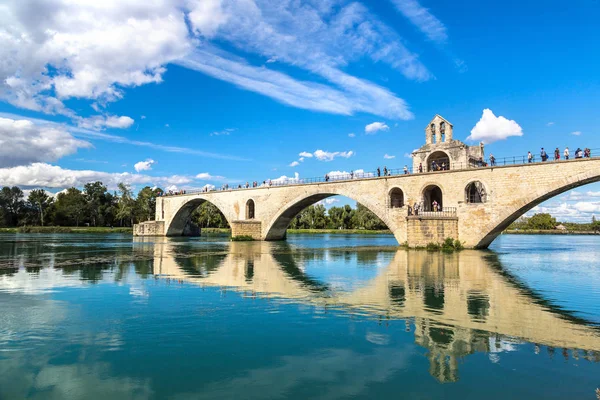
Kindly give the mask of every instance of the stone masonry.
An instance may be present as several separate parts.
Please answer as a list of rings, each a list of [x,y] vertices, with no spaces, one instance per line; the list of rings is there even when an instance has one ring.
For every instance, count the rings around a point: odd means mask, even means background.
[[[295,216],[306,207],[331,196],[342,195],[359,202],[376,214],[389,228],[399,243],[407,243],[412,246],[421,246],[424,241],[444,240],[444,236],[459,240],[468,248],[486,248],[511,223],[538,204],[571,189],[600,180],[600,159],[587,158],[538,163],[489,167],[466,166],[461,169],[452,169],[444,171],[418,173],[304,184],[298,183],[285,186],[263,187],[161,197],[157,201],[155,221],[144,223],[134,231],[136,235],[162,234],[168,236],[181,236],[193,210],[204,201],[209,201],[221,210],[231,226],[233,235],[247,234],[260,240],[280,240],[285,238],[288,225]],[[439,222],[435,217],[409,218],[407,206],[418,202],[427,206],[435,198],[445,209],[452,208],[456,220]],[[462,145],[465,157],[484,153],[482,147]],[[481,192],[482,202],[472,202],[469,193],[474,184]],[[254,204],[253,218],[247,218],[246,206],[251,199]],[[392,191],[402,197],[392,201]],[[158,224],[154,229],[147,225]],[[429,151],[438,151],[432,147]]]

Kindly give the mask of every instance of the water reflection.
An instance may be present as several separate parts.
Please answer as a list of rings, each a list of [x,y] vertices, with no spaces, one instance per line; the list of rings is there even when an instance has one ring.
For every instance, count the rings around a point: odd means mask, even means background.
[[[365,392],[371,385],[391,380],[401,371],[416,367],[443,383],[460,381],[467,360],[476,360],[475,354],[486,355],[489,363],[497,363],[504,352],[531,351],[531,355],[597,362],[600,358],[600,332],[597,325],[559,307],[506,271],[494,252],[466,251],[452,255],[385,248],[318,248],[286,243],[238,243],[179,240],[106,237],[79,239],[73,236],[47,238],[26,236],[0,242],[0,397],[77,398],[64,393],[74,393],[90,399],[112,388],[113,398],[148,397],[161,393],[162,370],[176,369],[178,375],[170,378],[178,390],[168,397],[229,398],[280,397],[308,381],[337,386],[327,388],[333,398]],[[276,342],[268,331],[284,327],[268,325],[266,315],[283,303],[299,310],[295,316],[274,320],[295,323],[282,336],[297,334],[297,352],[286,343],[270,356],[278,361],[256,363]],[[312,347],[306,337],[318,331],[309,321],[328,318],[327,330],[341,323],[340,335]],[[370,322],[360,340],[376,347],[366,350],[355,343],[342,341],[360,320]],[[200,368],[197,363],[204,359],[202,392],[189,384]],[[214,297],[233,293],[233,304],[215,306]],[[399,326],[408,343],[401,342],[391,326]],[[153,365],[159,370],[140,372]],[[242,350],[236,353],[229,349],[238,345]],[[248,351],[248,360],[239,354]]]
[[[329,310],[340,310],[347,313],[365,315],[385,321],[393,319],[414,319],[415,342],[428,350],[431,375],[441,382],[453,382],[458,380],[459,359],[477,352],[488,353],[493,362],[495,353],[512,350],[515,345],[526,341],[547,347],[549,355],[558,347],[565,358],[573,357],[596,361],[600,360],[600,331],[593,323],[576,317],[547,301],[525,286],[503,269],[496,255],[490,252],[468,251],[450,255],[439,253],[398,250],[390,255],[390,263],[378,270],[376,276],[361,283],[360,287],[350,290],[336,289],[332,285],[314,278],[307,272],[305,266],[313,261],[326,259],[332,262],[349,257],[351,253],[346,250],[300,250],[268,243],[232,243],[228,253],[213,256],[189,254],[168,243],[157,243],[154,247],[154,273],[180,281],[232,289],[253,297],[273,297],[306,303]],[[364,263],[376,263],[381,252],[375,252],[359,255]]]

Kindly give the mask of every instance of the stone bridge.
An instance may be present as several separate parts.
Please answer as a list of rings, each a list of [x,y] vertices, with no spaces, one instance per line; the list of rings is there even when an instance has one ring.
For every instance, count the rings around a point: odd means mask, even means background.
[[[564,161],[429,172],[412,174],[282,186],[263,187],[159,197],[157,201],[155,220],[136,226],[135,235],[182,236],[193,210],[205,201],[212,203],[221,211],[231,226],[233,236],[248,235],[257,240],[285,240],[287,227],[295,216],[306,207],[331,196],[342,195],[359,202],[378,216],[388,227],[399,243],[411,246],[424,246],[430,242],[441,242],[448,237],[460,240],[467,248],[485,248],[511,223],[538,204],[571,189],[600,180],[600,159],[588,158]],[[425,204],[426,209],[433,199],[443,206],[444,212],[423,212],[416,216],[408,216],[408,206],[416,202]]]
[[[215,205],[224,215],[232,229],[232,236],[250,235],[255,240],[285,240],[287,227],[295,216],[305,208],[330,196],[341,195],[361,203],[380,218],[394,235],[399,243],[414,247],[425,246],[429,243],[442,243],[446,238],[459,239],[467,248],[485,248],[515,220],[540,203],[571,189],[600,180],[600,159],[587,158],[537,163],[528,163],[524,157],[518,165],[513,158],[511,165],[496,166],[492,159],[486,167],[483,144],[471,146],[453,138],[453,125],[437,114],[425,130],[426,144],[412,153],[413,163],[412,174],[351,177],[356,179],[333,180],[311,183],[297,182],[283,186],[266,185],[254,188],[192,193],[182,195],[161,197],[157,199],[155,220],[136,225],[133,233],[137,236],[173,236],[184,235],[194,209],[206,201]],[[408,209],[416,204],[422,204],[418,215]],[[438,205],[442,210],[431,210]]]

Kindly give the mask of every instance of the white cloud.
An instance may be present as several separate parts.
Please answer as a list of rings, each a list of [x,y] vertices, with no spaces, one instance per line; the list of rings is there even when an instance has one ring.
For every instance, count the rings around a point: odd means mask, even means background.
[[[329,206],[340,202],[340,200],[334,197],[330,197],[322,200],[316,203],[317,204],[326,205],[324,206]]]
[[[582,132],[580,131],[575,131],[570,134],[577,136],[580,136]]]
[[[299,155],[300,157],[311,158],[313,157],[313,154],[308,152],[303,152],[299,153]]]
[[[353,133],[348,134],[349,137],[354,138],[356,135]]]
[[[365,133],[370,134],[374,134],[378,132],[379,131],[385,131],[389,130],[389,126],[383,122],[374,122],[365,126]]]
[[[446,42],[448,38],[445,25],[425,8],[415,0],[391,0],[398,10],[418,28],[422,32],[431,40],[435,42],[442,43]]]
[[[134,168],[137,172],[150,170],[152,169],[152,165],[156,163],[155,161],[151,159],[146,159],[148,160],[138,162],[134,164]]]
[[[496,117],[491,109],[484,109],[482,117],[472,130],[470,135],[466,140],[481,141],[487,144],[513,136],[523,136],[522,128],[513,120],[509,120],[502,116]]]
[[[373,177],[375,173],[366,172],[362,169],[358,169],[349,172],[336,170],[337,171],[331,171],[328,173],[330,180],[336,180],[357,179],[362,178]]]
[[[554,125],[556,123],[554,122],[548,122],[546,125],[549,127]]]
[[[304,157],[300,157],[298,160],[300,162],[302,162],[306,159]]]
[[[299,165],[299,162],[298,161],[294,161],[288,165],[291,167],[295,167]]]
[[[0,97],[18,107],[53,113],[60,113],[72,116],[73,112],[65,108],[62,100],[70,98],[85,98],[97,100],[102,104],[123,97],[123,87],[131,87],[160,82],[165,71],[164,65],[183,56],[190,50],[191,42],[183,13],[173,1],[138,2],[133,0],[123,1],[118,0],[88,1],[55,0],[51,2],[21,1],[10,1],[4,4],[0,11],[2,44],[0,51],[0,91]]]
[[[275,185],[293,184],[299,182],[299,174],[297,171],[292,178],[284,175],[280,177],[275,179],[271,179],[272,184]]]
[[[395,155],[388,155],[387,153],[382,157],[385,159],[394,159],[395,157]]]
[[[143,120],[147,118],[145,117],[147,116],[143,115],[139,118]]]
[[[90,182],[101,181],[111,189],[115,189],[118,183],[122,182],[133,185],[183,185],[193,182],[193,177],[175,175],[166,177],[158,177],[140,174],[134,174],[126,172],[120,173],[113,173],[89,170],[72,170],[44,163],[34,163],[27,166],[20,166],[8,168],[0,168],[0,186],[11,186],[15,185],[25,188],[58,188],[81,187]]]
[[[0,117],[0,167],[6,167],[29,164],[35,162],[48,162],[55,161],[63,157],[77,152],[78,148],[88,148],[93,147],[90,143],[76,138],[59,126],[48,126],[37,124],[29,120],[18,120]]]
[[[215,131],[210,134],[212,136],[216,136],[229,135],[237,129],[234,128],[227,128],[220,131]]]
[[[413,157],[412,154],[408,153],[404,153],[403,157],[404,156],[406,158],[411,158]]]
[[[112,128],[123,129],[128,128],[135,123],[133,119],[127,116],[94,116],[87,118],[76,118],[77,125],[82,128],[89,129],[101,130],[107,128]]]
[[[318,149],[320,150],[317,150],[313,153],[316,158],[320,161],[330,161],[334,160],[335,157],[349,158],[354,155],[354,151],[334,152],[329,152],[325,151]]]
[[[213,180],[218,181],[226,179],[222,176],[214,176],[209,173],[205,172],[204,173],[200,173],[195,176],[196,179],[203,180]]]

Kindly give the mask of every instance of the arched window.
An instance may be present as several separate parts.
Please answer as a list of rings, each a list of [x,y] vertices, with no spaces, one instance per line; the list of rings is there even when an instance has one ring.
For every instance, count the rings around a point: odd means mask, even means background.
[[[404,196],[402,190],[399,188],[393,188],[390,192],[389,197],[390,195],[390,208],[402,208],[404,205]]]
[[[253,200],[251,199],[249,199],[246,204],[246,219],[254,219],[255,217],[255,204]]]
[[[450,170],[450,160],[449,155],[442,151],[435,151],[428,157],[427,162],[427,171],[435,171]]]
[[[424,211],[443,211],[443,196],[440,187],[433,185],[429,185],[424,189],[423,194],[423,205]]]
[[[443,120],[440,124],[440,130],[442,141],[443,143],[445,140],[445,123]]]
[[[467,203],[485,203],[487,199],[487,194],[484,185],[479,181],[475,181],[468,184],[465,190],[465,198]]]

